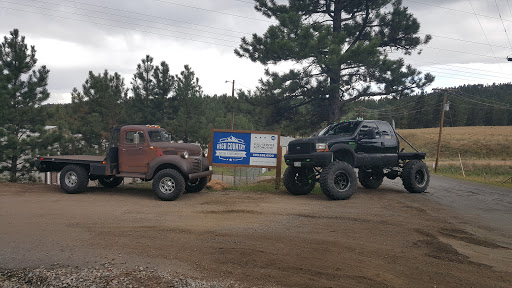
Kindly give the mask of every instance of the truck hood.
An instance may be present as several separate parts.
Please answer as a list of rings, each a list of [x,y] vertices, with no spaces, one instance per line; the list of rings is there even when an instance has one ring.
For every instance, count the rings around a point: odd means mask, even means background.
[[[164,154],[171,155],[176,155],[186,151],[191,156],[201,156],[202,152],[202,148],[198,145],[187,143],[179,143],[159,142],[155,142],[150,144],[157,149],[161,150]]]

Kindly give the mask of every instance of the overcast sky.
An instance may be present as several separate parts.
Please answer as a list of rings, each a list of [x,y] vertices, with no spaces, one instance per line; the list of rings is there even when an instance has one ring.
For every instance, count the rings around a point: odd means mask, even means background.
[[[255,12],[251,0],[112,0],[108,1],[94,0],[0,0],[0,35],[6,35],[14,28],[18,28],[28,44],[37,46],[38,65],[44,64],[51,70],[49,88],[51,92],[50,103],[66,103],[71,101],[69,92],[75,87],[81,89],[89,70],[99,74],[105,69],[122,74],[128,87],[137,64],[148,54],[153,56],[157,64],[165,60],[170,66],[173,74],[179,73],[185,64],[190,65],[195,72],[205,93],[209,95],[231,93],[231,83],[224,83],[235,79],[235,89],[254,89],[263,75],[264,67],[249,60],[236,57],[232,51],[240,44],[240,37],[263,32],[274,22]],[[421,24],[421,34],[433,34],[433,39],[420,56],[406,57],[406,61],[423,71],[435,74],[437,79],[431,87],[445,87],[467,84],[510,82],[512,75],[512,63],[505,60],[508,55],[512,56],[512,10],[508,0],[403,0],[404,5],[416,16]]]

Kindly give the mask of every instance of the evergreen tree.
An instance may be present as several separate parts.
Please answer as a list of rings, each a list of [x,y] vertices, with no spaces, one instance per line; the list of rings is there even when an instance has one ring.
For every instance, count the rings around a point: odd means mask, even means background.
[[[132,85],[133,97],[130,102],[130,118],[137,124],[165,124],[169,119],[169,108],[171,105],[168,100],[175,87],[175,80],[174,76],[170,74],[168,64],[163,60],[159,66],[153,64],[153,57],[147,55],[137,66],[131,82]]]
[[[104,143],[109,140],[112,127],[121,124],[123,112],[121,103],[127,96],[128,91],[120,74],[116,73],[112,75],[106,70],[101,74],[96,75],[90,70],[88,77],[82,87],[82,93],[75,87],[72,92],[72,109],[73,113],[70,118],[75,125],[73,131],[82,135],[83,139],[89,148],[94,148],[98,154],[105,152],[105,147]]]
[[[0,172],[9,171],[9,181],[14,182],[27,177],[33,166],[33,159],[36,153],[42,152],[55,142],[56,134],[48,133],[44,128],[44,120],[41,113],[40,105],[49,98],[49,93],[46,87],[48,83],[49,70],[44,65],[37,69],[35,67],[37,63],[35,46],[29,46],[25,43],[25,37],[21,36],[18,29],[14,29],[9,36],[5,36],[3,41],[0,45],[0,129]]]
[[[205,120],[206,120],[201,110],[202,96],[203,95],[202,88],[199,84],[199,79],[188,65],[185,65],[183,71],[178,75],[176,75],[176,96],[175,106],[176,112],[174,121],[172,121],[172,129],[170,129],[177,138],[186,142],[195,142],[206,143],[208,138],[204,139],[205,135],[202,138],[200,131],[207,127]]]
[[[315,102],[325,103],[327,111],[322,114],[331,123],[340,120],[341,112],[344,105],[362,98],[386,95],[399,96],[414,89],[422,89],[433,81],[433,76],[429,74],[424,75],[409,65],[405,65],[403,59],[389,59],[388,54],[392,50],[410,54],[421,45],[428,43],[431,38],[429,34],[423,39],[417,36],[420,25],[400,0],[361,0],[353,1],[331,0],[289,0],[288,5],[277,4],[275,0],[257,0],[255,9],[267,17],[276,19],[278,24],[270,26],[263,36],[253,34],[251,41],[243,37],[239,49],[235,49],[235,54],[266,65],[289,61],[301,64],[299,69],[295,68],[284,74],[266,71],[267,81],[262,81],[258,92],[268,99],[267,104],[289,103],[287,109],[292,109]],[[300,103],[293,105],[289,104],[292,99],[301,99]]]

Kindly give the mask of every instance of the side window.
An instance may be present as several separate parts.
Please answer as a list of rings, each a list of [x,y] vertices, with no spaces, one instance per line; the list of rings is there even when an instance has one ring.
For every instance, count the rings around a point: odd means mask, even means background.
[[[364,122],[360,129],[359,133],[362,137],[363,138],[368,138],[368,136],[367,132],[370,128],[374,128],[376,133],[376,138],[380,138],[381,134],[382,135],[379,129],[375,123],[371,122]]]
[[[388,136],[393,135],[393,131],[391,125],[385,122],[381,122],[377,124],[381,133],[382,136]]]
[[[144,135],[142,132],[138,131],[130,131],[126,132],[126,134],[125,143],[130,144],[134,143],[134,136],[135,134],[139,134],[139,143],[144,143],[145,141]]]

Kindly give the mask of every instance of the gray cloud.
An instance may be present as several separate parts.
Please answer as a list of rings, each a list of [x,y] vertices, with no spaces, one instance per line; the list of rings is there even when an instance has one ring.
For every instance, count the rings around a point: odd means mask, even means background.
[[[19,28],[22,34],[27,36],[27,43],[37,45],[39,64],[46,64],[51,70],[50,89],[56,93],[68,93],[74,87],[80,87],[90,70],[98,74],[105,69],[127,75],[126,84],[130,83],[130,75],[134,72],[136,64],[147,54],[154,56],[157,63],[164,60],[170,64],[174,73],[179,73],[184,64],[190,64],[200,78],[205,92],[211,94],[229,92],[229,87],[225,87],[224,80],[234,79],[248,87],[238,87],[243,89],[252,88],[263,75],[261,65],[233,56],[233,49],[237,47],[241,36],[248,36],[252,33],[262,33],[270,23],[268,19],[254,11],[252,4],[241,1],[229,0],[208,1],[158,0],[121,1],[79,0],[64,1],[60,0],[0,0],[0,35],[6,35],[14,28]],[[462,84],[468,73],[454,71],[448,66],[443,70],[440,65],[455,65],[475,63],[484,63],[489,75],[511,76],[512,72],[505,57],[512,54],[512,48],[504,30],[512,37],[512,13],[508,1],[497,0],[499,10],[504,21],[500,21],[495,1],[470,0],[476,13],[493,17],[475,16],[468,0],[404,0],[403,4],[417,17],[421,24],[421,32],[434,35],[434,40],[423,49],[423,54],[405,58],[415,66],[437,72],[439,83],[449,83]],[[475,76],[477,81],[488,83],[489,77]],[[458,70],[471,72],[471,68],[462,68]]]

